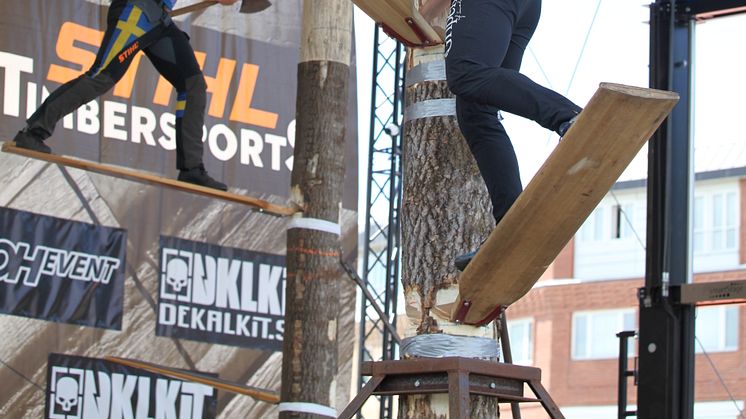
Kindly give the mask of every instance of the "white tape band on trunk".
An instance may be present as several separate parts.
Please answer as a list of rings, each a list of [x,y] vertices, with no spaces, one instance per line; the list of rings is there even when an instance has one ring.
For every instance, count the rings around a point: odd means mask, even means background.
[[[321,405],[312,403],[300,402],[284,402],[279,404],[279,412],[296,412],[316,414],[336,418],[338,415],[336,409]]]
[[[341,228],[340,224],[324,220],[311,218],[293,217],[288,224],[288,229],[296,228],[326,232],[332,234],[341,235]]]

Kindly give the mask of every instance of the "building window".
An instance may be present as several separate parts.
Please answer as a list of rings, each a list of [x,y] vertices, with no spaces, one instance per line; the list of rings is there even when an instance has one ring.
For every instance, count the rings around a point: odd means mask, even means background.
[[[583,241],[592,242],[597,242],[605,239],[604,230],[605,232],[605,212],[604,207],[597,207],[586,220],[581,229],[580,239]]]
[[[614,205],[612,208],[612,230],[613,232],[612,237],[615,239],[628,239],[634,237],[634,228],[633,224],[635,219],[634,204],[625,204],[623,205]]]
[[[737,250],[738,212],[737,194],[733,192],[721,192],[698,196],[694,198],[693,221],[693,247],[695,253],[720,252]]]
[[[572,329],[572,359],[577,360],[604,359],[617,358],[619,353],[619,340],[616,334],[622,331],[635,330],[635,309],[622,309],[614,310],[574,313]],[[634,342],[630,339],[628,351],[630,355],[634,354]]]
[[[713,307],[703,307],[697,308],[696,314],[695,333],[699,342],[695,346],[696,352],[701,353],[703,347],[706,352],[715,352],[734,351],[738,350],[739,328],[739,306],[715,306]]]
[[[519,365],[533,365],[533,321],[530,317],[524,319],[508,320],[508,329],[512,359],[513,363]]]

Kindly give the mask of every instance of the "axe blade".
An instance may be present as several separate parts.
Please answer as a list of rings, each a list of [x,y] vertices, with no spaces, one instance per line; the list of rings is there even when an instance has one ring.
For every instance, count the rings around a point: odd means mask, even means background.
[[[268,0],[242,0],[240,11],[242,13],[246,13],[248,14],[261,12],[271,6],[271,2]]]

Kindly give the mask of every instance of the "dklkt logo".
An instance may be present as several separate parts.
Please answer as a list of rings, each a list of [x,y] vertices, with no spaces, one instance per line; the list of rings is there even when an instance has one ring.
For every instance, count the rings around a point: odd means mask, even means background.
[[[204,251],[195,243],[174,239],[164,239],[172,242],[161,248],[161,277],[160,284],[157,335],[170,336],[251,347],[279,348],[284,331],[285,269],[280,258],[276,256],[214,246]]]
[[[198,419],[203,417],[206,404],[214,397],[214,391],[211,387],[200,384],[169,379],[79,368],[52,366],[51,385],[49,397],[49,419],[87,419],[112,417],[145,419],[162,418]]]

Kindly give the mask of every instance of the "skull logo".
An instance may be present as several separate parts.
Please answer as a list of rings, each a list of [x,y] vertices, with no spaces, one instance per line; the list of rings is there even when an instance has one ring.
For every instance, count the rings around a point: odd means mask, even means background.
[[[188,266],[185,260],[180,258],[173,258],[167,263],[166,274],[166,283],[172,287],[176,293],[180,293],[182,289],[188,285]]]
[[[77,381],[70,377],[63,377],[57,381],[55,395],[55,402],[61,407],[63,411],[69,413],[74,407],[78,405],[78,394],[79,386]]]

